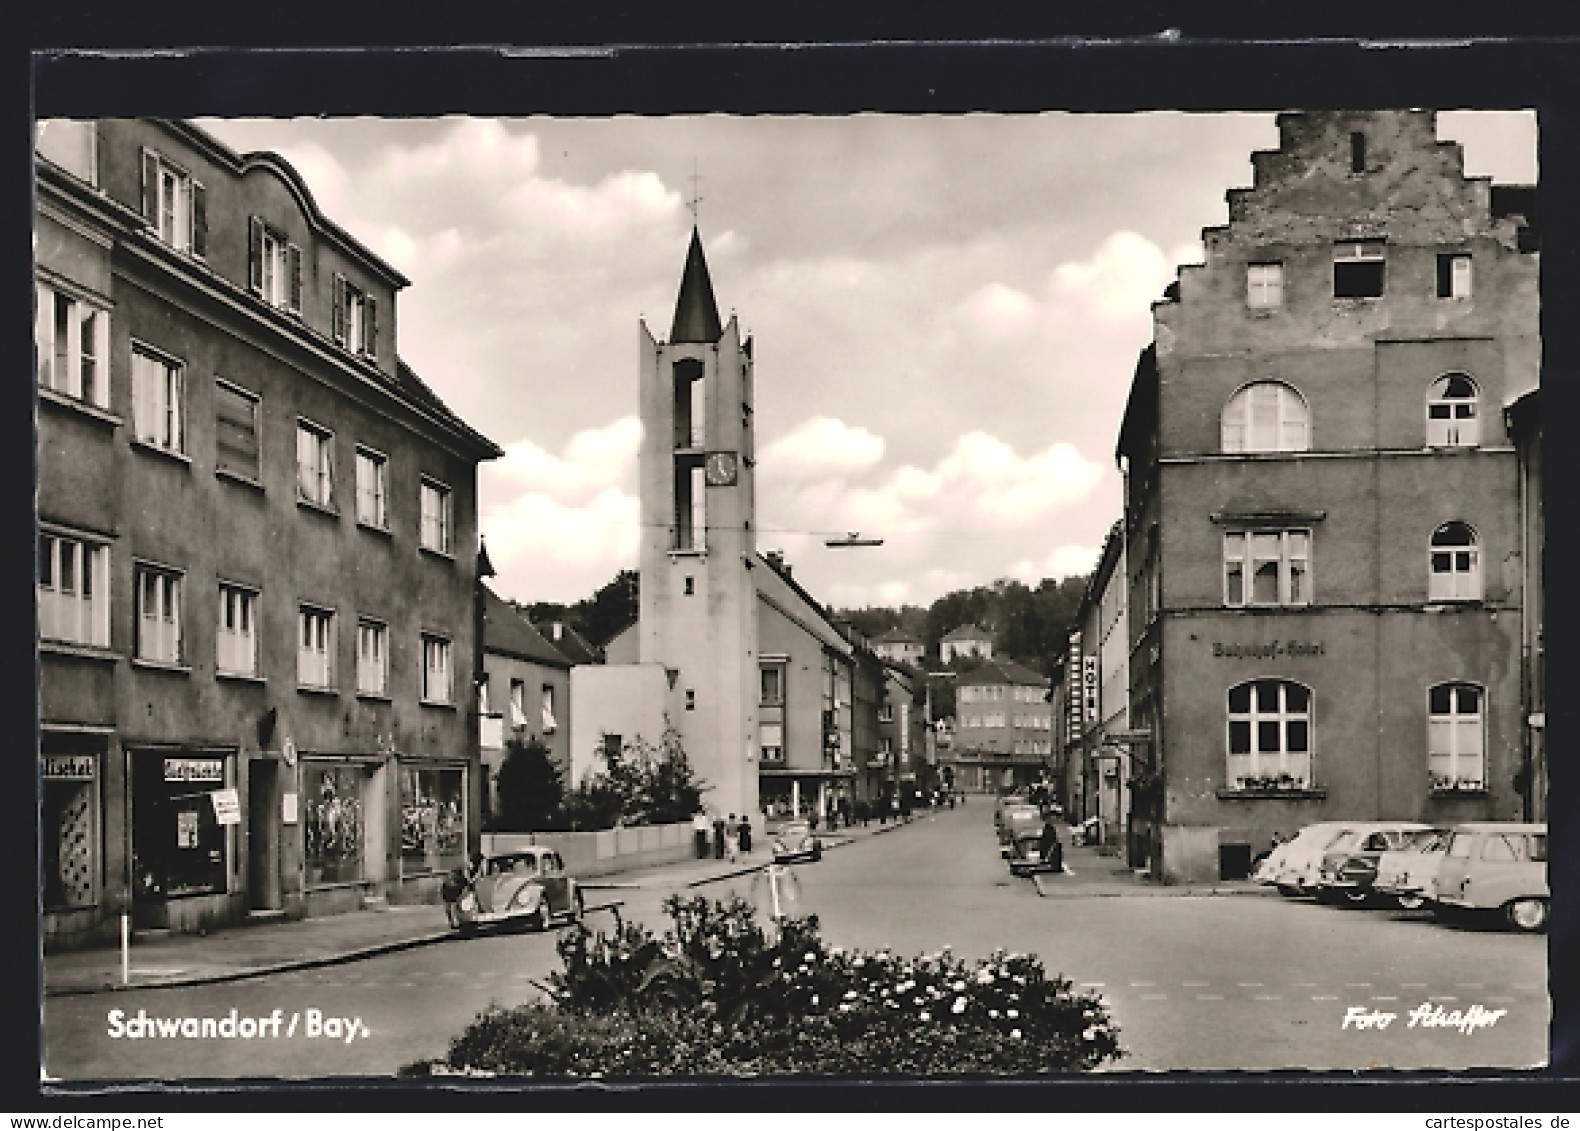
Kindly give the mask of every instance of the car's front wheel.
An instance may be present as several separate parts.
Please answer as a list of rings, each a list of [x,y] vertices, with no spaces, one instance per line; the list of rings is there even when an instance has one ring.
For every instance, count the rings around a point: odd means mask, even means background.
[[[1408,911],[1418,910],[1424,906],[1426,901],[1423,896],[1402,894],[1395,897],[1396,903],[1400,909]]]
[[[1344,890],[1344,897],[1351,906],[1364,906],[1370,901],[1371,893],[1369,889],[1358,887]]]
[[[1505,917],[1511,926],[1518,930],[1528,933],[1535,933],[1544,929],[1548,921],[1549,913],[1548,900],[1537,897],[1526,897],[1510,901],[1504,908]]]

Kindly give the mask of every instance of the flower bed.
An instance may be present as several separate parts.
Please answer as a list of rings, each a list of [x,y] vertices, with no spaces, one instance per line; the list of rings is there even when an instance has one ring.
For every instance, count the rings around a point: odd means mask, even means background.
[[[558,945],[565,970],[553,976],[554,1002],[485,1010],[453,1043],[444,1062],[411,1065],[405,1075],[447,1074],[591,1076],[726,1075],[1024,1074],[1089,1070],[1122,1055],[1108,1010],[1099,995],[1075,993],[1068,979],[1048,976],[1037,957],[999,952],[971,963],[943,952],[914,958],[825,947],[815,917],[787,920],[776,933],[757,925],[749,903],[672,898],[664,906],[674,925],[659,939],[640,924],[627,923],[612,936],[580,928],[563,934]]]

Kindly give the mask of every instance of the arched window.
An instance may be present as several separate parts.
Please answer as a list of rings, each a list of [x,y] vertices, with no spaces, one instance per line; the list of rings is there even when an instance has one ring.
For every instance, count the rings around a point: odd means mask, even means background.
[[[1230,787],[1244,789],[1283,788],[1307,788],[1312,783],[1312,696],[1308,687],[1290,680],[1260,679],[1242,683],[1229,689],[1227,697],[1227,781]]]
[[[1465,522],[1453,521],[1439,527],[1431,537],[1429,601],[1481,600],[1482,592],[1478,544],[1474,530]]]
[[[1221,417],[1221,448],[1226,453],[1304,451],[1309,449],[1309,411],[1303,398],[1292,387],[1276,381],[1261,381],[1242,387],[1227,401]]]
[[[1484,706],[1485,694],[1481,688],[1470,683],[1452,682],[1433,686],[1429,690],[1429,771],[1433,790],[1484,789]]]
[[[1427,408],[1427,446],[1460,447],[1473,447],[1479,445],[1478,390],[1473,380],[1465,374],[1453,373],[1440,377],[1431,387]]]

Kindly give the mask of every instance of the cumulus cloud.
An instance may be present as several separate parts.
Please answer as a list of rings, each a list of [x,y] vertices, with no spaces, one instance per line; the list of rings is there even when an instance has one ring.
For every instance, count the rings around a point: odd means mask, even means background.
[[[978,289],[962,304],[961,309],[970,324],[980,332],[992,337],[1021,334],[1034,325],[1040,308],[1036,300],[1025,292],[994,281]]]
[[[1173,277],[1175,264],[1151,241],[1129,230],[1112,233],[1088,260],[1060,264],[1054,271],[1052,281],[1053,298],[1060,300],[1075,299],[1083,306],[1105,319],[1124,320],[1145,312]]]
[[[875,465],[883,458],[885,439],[861,427],[852,427],[837,419],[819,416],[807,419],[764,449],[761,458],[762,474],[804,477],[822,474],[850,473],[863,471]]]
[[[642,432],[638,418],[633,415],[615,420],[605,427],[577,431],[565,445],[560,455],[555,455],[529,440],[523,440],[505,446],[505,457],[482,466],[484,486],[504,493],[532,490],[544,491],[559,497],[585,497],[594,491],[621,483],[634,484],[635,468]]]

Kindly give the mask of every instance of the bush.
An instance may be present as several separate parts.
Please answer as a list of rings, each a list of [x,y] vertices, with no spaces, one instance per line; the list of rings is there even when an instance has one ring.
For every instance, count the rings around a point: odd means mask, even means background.
[[[641,924],[627,923],[611,936],[578,928],[561,936],[558,947],[565,969],[552,977],[553,1003],[487,1011],[454,1041],[443,1065],[413,1065],[407,1073],[444,1072],[577,1076],[847,1074],[1024,1074],[1091,1069],[1123,1055],[1108,1010],[1099,995],[1075,993],[1068,979],[1048,976],[1037,957],[999,952],[971,964],[944,952],[914,958],[825,947],[815,917],[788,920],[773,934],[757,923],[751,906],[737,897],[725,903],[673,897],[664,904],[673,926],[659,939]]]
[[[600,743],[605,768],[580,783],[567,799],[567,809],[575,827],[599,829],[612,827],[618,820],[629,826],[684,822],[702,809],[701,795],[709,786],[695,776],[678,731],[666,720],[665,730],[657,747],[638,735],[621,745],[610,743],[606,734]]]
[[[507,753],[500,767],[496,783],[496,819],[493,826],[497,831],[530,832],[564,827],[566,820],[563,809],[564,789],[560,774],[548,748],[539,738],[533,737],[527,743],[513,737],[507,744]]]

